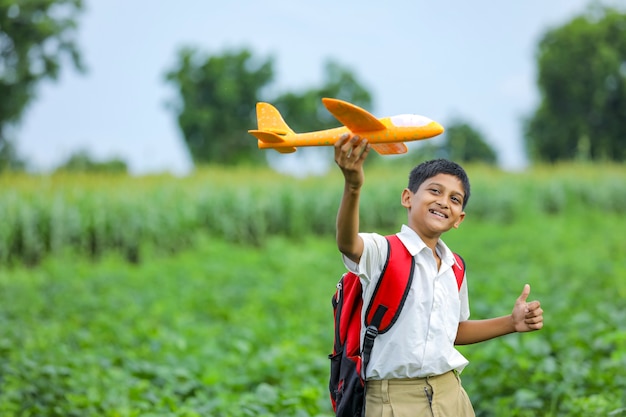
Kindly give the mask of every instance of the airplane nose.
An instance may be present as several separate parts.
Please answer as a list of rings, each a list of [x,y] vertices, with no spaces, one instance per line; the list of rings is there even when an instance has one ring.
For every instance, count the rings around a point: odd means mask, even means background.
[[[442,134],[445,130],[443,126],[437,122],[436,121],[432,121],[432,122],[430,125],[432,136],[436,136]]]

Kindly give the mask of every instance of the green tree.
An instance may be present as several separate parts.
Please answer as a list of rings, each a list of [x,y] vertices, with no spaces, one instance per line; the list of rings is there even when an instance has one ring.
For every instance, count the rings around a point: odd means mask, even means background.
[[[283,117],[294,131],[302,132],[332,128],[340,125],[336,118],[326,110],[321,100],[324,97],[338,98],[352,103],[358,106],[366,108],[371,107],[372,101],[371,95],[351,71],[334,61],[330,60],[325,64],[323,85],[319,87],[314,87],[300,93],[288,92],[278,96],[271,101],[279,110]]]
[[[63,60],[68,57],[76,69],[83,70],[79,52],[75,42],[75,32],[77,25],[77,17],[83,8],[82,0],[41,0],[17,1],[0,0],[0,171],[20,165],[15,152],[15,148],[9,135],[10,127],[19,121],[25,109],[34,97],[37,84],[44,79],[57,79]]]
[[[426,160],[436,158],[446,158],[460,162],[480,162],[492,165],[497,162],[497,154],[490,145],[486,142],[482,133],[468,123],[457,118],[445,126],[446,128],[441,141],[427,141],[411,152],[411,157],[420,160]]]
[[[22,171],[25,167],[25,163],[19,156],[15,148],[15,144],[9,140],[4,140],[0,134],[0,173],[7,171]]]
[[[538,161],[552,161],[577,159],[626,161],[626,69],[626,15],[614,9],[596,5],[563,26],[547,32],[539,43],[537,55],[538,83],[541,101],[536,111],[525,121],[525,140],[531,159]]]
[[[85,151],[79,151],[70,156],[69,158],[56,169],[56,172],[71,172],[94,173],[113,173],[117,174],[124,173],[128,173],[128,168],[126,162],[119,158],[115,158],[104,161],[96,161]]]
[[[483,134],[466,122],[458,120],[449,124],[444,133],[444,142],[442,146],[443,151],[447,157],[453,160],[467,162],[481,162],[494,165],[497,161],[497,156],[495,152],[486,142]]]
[[[179,125],[194,163],[210,163],[235,164],[241,162],[257,162],[263,160],[263,153],[253,152],[258,146],[247,131],[255,126],[255,103],[260,100],[260,93],[274,77],[273,58],[256,59],[249,50],[227,51],[221,55],[207,56],[196,49],[184,48],[178,53],[178,65],[166,74],[166,80],[178,89],[178,100],[169,104],[177,115]]]
[[[355,76],[353,72],[334,61],[330,60],[325,64],[323,83],[321,87],[314,87],[299,93],[289,92],[283,94],[272,100],[292,129],[297,132],[303,132],[333,128],[341,125],[339,121],[325,108],[321,100],[324,97],[338,98],[347,101],[364,108],[370,108],[372,103],[371,95]],[[333,149],[329,147],[300,147],[297,152],[287,157],[271,152],[267,154],[268,160],[276,166],[286,158],[293,159],[296,165],[309,168],[313,165],[318,166],[317,171],[322,172],[329,166],[332,160]],[[377,159],[378,154],[370,155],[370,162]]]
[[[194,49],[184,48],[179,53],[177,66],[166,74],[166,79],[178,89],[178,101],[169,104],[177,115],[179,125],[189,150],[195,163],[210,163],[233,164],[244,162],[260,163],[266,161],[266,152],[258,151],[257,142],[246,130],[256,127],[255,103],[259,101],[268,101],[276,106],[292,129],[298,132],[335,127],[340,123],[323,107],[321,97],[331,97],[343,99],[364,107],[371,106],[371,95],[358,81],[351,71],[331,61],[325,65],[323,86],[310,88],[300,92],[286,92],[273,96],[269,94],[274,76],[274,58],[258,59],[248,50],[228,51],[220,55],[207,56]],[[297,151],[301,155],[312,151],[308,149]]]

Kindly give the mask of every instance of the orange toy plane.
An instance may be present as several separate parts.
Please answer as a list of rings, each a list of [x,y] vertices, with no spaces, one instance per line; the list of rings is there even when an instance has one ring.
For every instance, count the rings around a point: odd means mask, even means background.
[[[345,126],[325,130],[303,133],[295,133],[286,123],[277,109],[269,103],[259,102],[256,107],[257,114],[258,130],[247,131],[258,139],[258,147],[262,149],[272,148],[282,153],[292,153],[296,151],[296,147],[307,146],[331,146],[345,133],[357,134],[368,141],[379,154],[401,154],[406,153],[408,149],[403,142],[427,139],[443,133],[444,129],[440,124],[426,117],[412,114],[406,114],[378,119],[366,110],[345,101],[329,98],[323,98],[322,102],[330,113]]]

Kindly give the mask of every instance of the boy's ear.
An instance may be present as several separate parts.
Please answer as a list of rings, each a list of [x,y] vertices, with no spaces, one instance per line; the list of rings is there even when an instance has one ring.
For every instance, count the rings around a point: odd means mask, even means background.
[[[411,207],[410,200],[412,196],[413,193],[407,188],[405,188],[402,193],[401,198],[401,204],[407,209]]]
[[[454,228],[458,229],[460,224],[461,224],[465,217],[465,213],[463,210],[459,216],[459,217],[453,226]]]

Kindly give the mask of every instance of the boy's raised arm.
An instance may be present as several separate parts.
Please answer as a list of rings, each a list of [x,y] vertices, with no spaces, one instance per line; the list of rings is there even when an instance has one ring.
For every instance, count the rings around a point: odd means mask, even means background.
[[[363,164],[370,150],[370,146],[366,140],[362,140],[357,136],[345,135],[335,143],[335,161],[343,173],[344,179],[344,191],[337,215],[336,226],[336,239],[339,251],[353,261],[358,263],[363,251],[363,240],[358,236],[359,228],[359,207],[360,193],[364,180]]]

